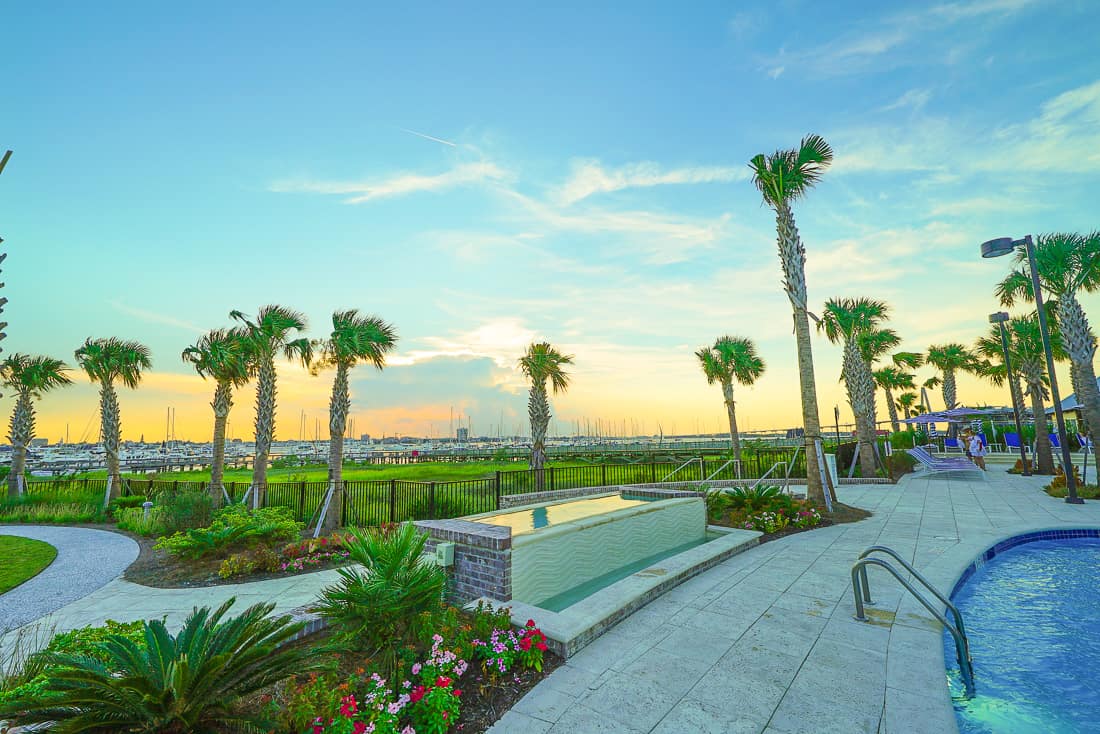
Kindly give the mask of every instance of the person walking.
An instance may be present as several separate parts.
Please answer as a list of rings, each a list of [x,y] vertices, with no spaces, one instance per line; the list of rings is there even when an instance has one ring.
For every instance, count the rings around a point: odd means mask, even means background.
[[[976,466],[985,472],[986,468],[985,462],[986,448],[983,444],[981,438],[977,433],[971,432],[968,439],[968,446],[969,454]]]

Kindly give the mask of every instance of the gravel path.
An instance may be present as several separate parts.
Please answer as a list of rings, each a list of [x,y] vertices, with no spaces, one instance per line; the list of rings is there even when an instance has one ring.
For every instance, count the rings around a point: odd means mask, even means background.
[[[101,588],[118,577],[139,556],[139,546],[135,541],[121,534],[96,529],[52,526],[1,525],[0,534],[18,536],[40,540],[53,545],[58,551],[56,559],[40,574],[8,592],[0,595],[0,634],[6,629],[13,629],[57,610]]]

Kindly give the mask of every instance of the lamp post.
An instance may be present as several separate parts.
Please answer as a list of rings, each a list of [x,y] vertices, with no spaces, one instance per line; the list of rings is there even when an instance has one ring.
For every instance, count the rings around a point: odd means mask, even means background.
[[[1022,471],[1023,476],[1031,476],[1028,462],[1024,446],[1020,409],[1016,399],[1016,391],[1012,389],[1015,382],[1009,351],[1009,342],[1004,324],[1010,320],[1009,314],[1004,311],[989,315],[989,322],[997,324],[1000,336],[1007,379],[1009,383],[1014,419],[1017,430]]]
[[[1049,332],[1041,291],[1041,284],[1037,267],[1034,243],[1031,235],[1027,235],[1022,239],[1000,238],[984,242],[981,246],[981,253],[983,258],[999,257],[1013,252],[1017,247],[1023,246],[1029,264],[1033,290],[1051,390],[1051,396],[1053,400],[1067,491],[1066,503],[1083,505],[1083,501],[1077,494],[1072,460],[1057,381]],[[1035,416],[1035,420],[1045,420],[1045,416]]]

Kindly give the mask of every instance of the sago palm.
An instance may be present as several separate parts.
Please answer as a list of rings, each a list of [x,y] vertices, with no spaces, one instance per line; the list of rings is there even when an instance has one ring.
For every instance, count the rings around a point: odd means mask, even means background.
[[[1036,242],[1036,265],[1042,288],[1052,296],[1064,348],[1071,363],[1071,374],[1075,395],[1085,417],[1086,431],[1096,439],[1100,430],[1100,391],[1097,387],[1093,361],[1096,351],[1096,337],[1077,296],[1079,292],[1091,293],[1100,288],[1100,231],[1088,235],[1061,233],[1039,235]],[[1016,262],[1023,267],[1011,273],[996,288],[1003,305],[1010,306],[1021,300],[1034,301],[1031,279],[1025,252],[1017,252]]]
[[[901,430],[896,404],[893,395],[893,390],[911,390],[916,388],[913,375],[893,366],[885,366],[873,372],[875,384],[883,390],[893,431],[897,432]]]
[[[868,298],[829,299],[826,303],[818,327],[832,343],[844,345],[841,378],[844,382],[855,420],[858,440],[860,447],[860,461],[862,477],[874,477],[876,472],[875,459],[875,408],[874,403],[875,387],[869,359],[861,347],[861,337],[879,331],[879,324],[888,316],[888,308],[885,303]]]
[[[329,338],[321,346],[319,358],[311,367],[314,373],[325,367],[333,367],[336,371],[330,401],[329,491],[326,501],[327,505],[322,522],[318,524],[317,534],[332,532],[344,523],[343,510],[344,489],[342,475],[343,443],[350,407],[349,373],[358,363],[368,363],[380,371],[385,368],[386,356],[395,346],[397,337],[394,327],[377,316],[363,315],[355,309],[335,312],[332,317],[333,330]]]
[[[76,361],[93,383],[98,383],[100,398],[100,417],[102,440],[107,464],[108,482],[104,505],[121,494],[121,480],[119,468],[119,449],[121,441],[121,418],[115,383],[118,382],[131,389],[136,389],[142,379],[143,371],[152,367],[150,349],[137,341],[127,341],[112,337],[96,339],[89,338],[75,353]]]
[[[751,385],[764,373],[765,365],[762,359],[757,355],[754,343],[748,338],[728,336],[720,336],[712,346],[700,349],[695,353],[709,384],[719,384],[722,388],[728,419],[732,455],[735,460],[740,461],[740,444],[736,418],[733,383],[735,379],[740,385]]]
[[[537,487],[541,489],[543,485],[543,476],[541,471],[545,465],[546,455],[545,442],[551,414],[547,390],[547,381],[555,394],[566,391],[569,385],[570,377],[563,367],[573,364],[573,356],[563,354],[548,342],[531,343],[518,362],[519,369],[530,381],[528,406],[532,445],[530,469],[537,471],[536,478]]]
[[[224,468],[227,419],[233,404],[232,398],[233,390],[245,385],[249,379],[248,349],[244,333],[238,329],[215,329],[201,337],[199,341],[182,352],[182,359],[192,365],[200,376],[213,378],[216,384],[214,395],[211,405],[214,413],[213,450],[209,491],[214,508],[221,507],[224,492]]]
[[[278,305],[269,305],[261,308],[253,321],[237,310],[230,312],[230,317],[242,324],[241,328],[248,354],[250,373],[257,379],[255,425],[255,449],[253,479],[251,488],[253,507],[263,507],[266,493],[268,460],[274,433],[277,389],[275,359],[280,353],[288,359],[297,359],[307,365],[312,357],[312,344],[307,338],[293,338],[306,329],[306,320],[303,314]]]
[[[926,356],[927,363],[937,368],[941,374],[942,394],[946,410],[951,410],[957,407],[957,393],[956,376],[959,371],[973,372],[974,358],[965,345],[957,343],[929,346]]]
[[[784,288],[792,307],[800,382],[809,499],[819,504],[824,503],[826,491],[832,499],[835,495],[818,460],[817,447],[820,437],[820,421],[813,364],[805,267],[805,250],[793,216],[792,203],[805,196],[820,179],[832,161],[833,153],[826,141],[819,135],[807,135],[796,149],[778,150],[768,155],[758,154],[748,163],[753,172],[753,182],[762,195],[764,202],[775,211],[776,218],[778,251],[782,269]]]
[[[23,725],[44,724],[43,730],[60,734],[207,734],[267,731],[272,723],[263,720],[254,707],[241,706],[242,700],[291,676],[318,670],[325,661],[302,645],[288,645],[305,624],[286,616],[270,618],[274,603],[254,605],[238,616],[223,620],[232,603],[231,599],[212,613],[208,607],[193,610],[177,635],[172,635],[161,620],[144,622],[144,638],[136,642],[120,634],[109,634],[99,646],[107,662],[79,655],[48,653],[43,659],[48,679],[48,693],[5,700],[0,706],[0,718],[13,718]]]
[[[10,421],[9,439],[12,444],[12,455],[8,483],[8,498],[14,498],[22,494],[22,480],[26,465],[27,449],[35,435],[35,401],[50,391],[73,383],[66,373],[70,370],[63,361],[47,357],[15,353],[4,359],[0,366],[0,384],[16,391],[16,401]]]

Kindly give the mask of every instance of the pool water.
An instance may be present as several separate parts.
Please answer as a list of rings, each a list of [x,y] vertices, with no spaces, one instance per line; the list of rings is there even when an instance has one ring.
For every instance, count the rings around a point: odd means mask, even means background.
[[[468,518],[476,522],[499,526],[511,527],[513,536],[531,533],[539,529],[598,515],[626,508],[645,504],[656,499],[626,495],[611,495],[609,496],[569,501],[506,513],[498,513],[482,518]]]
[[[960,734],[1057,734],[1100,733],[1100,538],[1074,538],[1028,542],[999,553],[976,571],[952,597],[964,617],[973,657],[976,696],[968,700],[963,697],[951,636],[945,633],[945,656]]]

